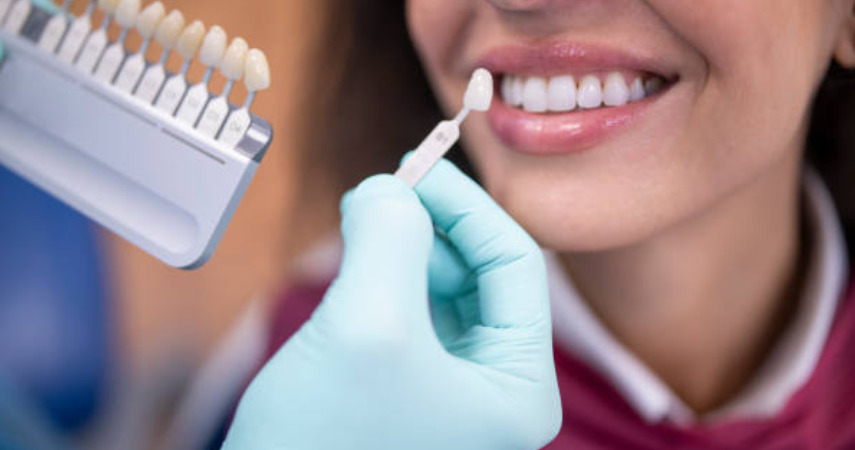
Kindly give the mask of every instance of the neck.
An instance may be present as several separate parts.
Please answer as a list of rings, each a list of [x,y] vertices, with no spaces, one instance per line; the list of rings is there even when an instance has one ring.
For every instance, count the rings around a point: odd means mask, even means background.
[[[638,357],[696,412],[702,414],[722,405],[742,388],[755,372],[787,323],[798,300],[800,261],[804,245],[800,245],[800,157],[796,156],[769,170],[762,178],[755,180],[694,218],[641,243],[607,252],[562,255],[562,260],[583,297],[616,338]]]

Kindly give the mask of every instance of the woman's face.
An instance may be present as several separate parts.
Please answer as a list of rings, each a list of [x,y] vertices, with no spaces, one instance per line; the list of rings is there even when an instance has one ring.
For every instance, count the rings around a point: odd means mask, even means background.
[[[451,115],[460,107],[469,76],[476,67],[488,67],[497,79],[497,94],[490,113],[470,115],[464,130],[465,145],[486,189],[543,245],[561,251],[597,251],[639,242],[672,225],[686,221],[798,155],[803,145],[812,98],[846,30],[854,4],[847,0],[408,0],[408,21],[414,41],[441,102]],[[565,111],[575,103],[588,107],[606,101],[617,106]]]

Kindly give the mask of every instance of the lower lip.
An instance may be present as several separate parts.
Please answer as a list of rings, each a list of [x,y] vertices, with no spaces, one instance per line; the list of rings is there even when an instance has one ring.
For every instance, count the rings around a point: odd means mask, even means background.
[[[666,89],[656,94],[639,101],[618,107],[605,107],[587,110],[577,110],[566,113],[531,113],[506,105],[497,92],[494,103],[488,113],[489,124],[501,141],[511,148],[522,153],[542,156],[576,154],[593,148],[606,140],[631,127],[652,105],[655,101],[671,89]]]

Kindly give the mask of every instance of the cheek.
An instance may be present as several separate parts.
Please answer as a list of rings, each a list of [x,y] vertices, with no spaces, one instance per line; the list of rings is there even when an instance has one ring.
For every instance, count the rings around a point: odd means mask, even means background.
[[[833,37],[827,30],[831,17],[831,2],[824,0],[803,0],[792,2],[776,0],[698,0],[689,5],[679,0],[661,0],[661,10],[670,13],[669,23],[679,25],[677,32],[705,58],[706,73],[697,85],[698,95],[691,129],[706,141],[720,143],[730,157],[739,157],[729,152],[744,151],[746,157],[757,156],[759,150],[787,151],[803,129],[812,96],[827,66]]]
[[[432,74],[438,74],[443,60],[447,59],[453,50],[454,42],[457,36],[454,30],[459,30],[465,25],[467,4],[472,2],[456,0],[407,0],[407,22],[414,45],[427,70]]]

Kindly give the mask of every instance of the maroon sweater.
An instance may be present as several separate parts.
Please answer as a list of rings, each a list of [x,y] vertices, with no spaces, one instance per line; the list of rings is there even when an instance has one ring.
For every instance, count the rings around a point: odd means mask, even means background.
[[[679,426],[666,423],[653,425],[647,424],[603,377],[571,354],[556,346],[555,354],[557,374],[563,408],[563,427],[554,442],[548,446],[548,450],[767,450],[830,450],[855,449],[855,276],[840,303],[832,330],[817,367],[807,383],[791,398],[785,408],[775,417],[759,420],[738,420],[707,426],[703,425]],[[308,318],[324,294],[328,284],[296,287],[281,298],[275,316],[269,355],[273,354]]]

